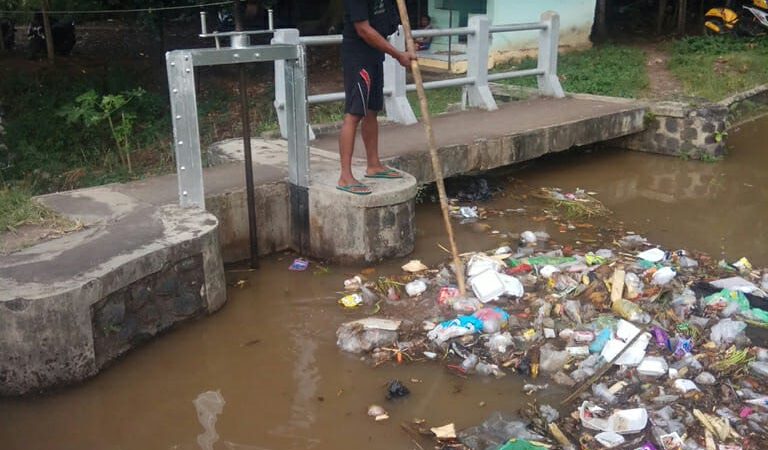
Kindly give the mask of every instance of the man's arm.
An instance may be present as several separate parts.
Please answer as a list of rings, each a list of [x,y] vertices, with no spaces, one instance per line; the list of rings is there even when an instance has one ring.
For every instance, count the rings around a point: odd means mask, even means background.
[[[370,46],[395,58],[403,67],[409,67],[411,62],[417,58],[413,55],[407,52],[401,52],[393,46],[370,25],[369,21],[365,20],[365,21],[354,22],[354,26],[358,36]]]

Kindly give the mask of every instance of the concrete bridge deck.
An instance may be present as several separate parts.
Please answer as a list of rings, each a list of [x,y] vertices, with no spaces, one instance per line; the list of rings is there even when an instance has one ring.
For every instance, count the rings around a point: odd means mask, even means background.
[[[537,139],[538,148],[518,148],[511,161],[488,161],[489,165],[479,169],[485,170],[538,157],[545,153],[561,151],[576,146],[582,146],[636,133],[644,129],[643,119],[646,108],[641,102],[612,98],[580,95],[560,99],[541,97],[501,104],[498,111],[470,110],[433,117],[433,126],[438,147],[447,153],[465,145],[472,145],[478,142],[530,137]],[[380,151],[383,158],[392,160],[427,151],[425,134],[421,124],[407,125],[389,124],[380,128]],[[336,133],[321,136],[310,144],[314,147],[334,152],[339,151]],[[362,143],[359,133],[356,148],[362,154]],[[472,169],[472,167],[457,167],[455,174]]]
[[[181,321],[217,310],[224,302],[226,293],[221,262],[245,259],[248,249],[248,227],[241,140],[232,140],[216,145],[220,164],[204,170],[207,213],[176,209],[178,188],[175,174],[43,196],[39,199],[61,214],[81,221],[87,227],[0,258],[0,353],[0,394],[18,394],[74,382],[92,375],[111,360],[144,340]],[[583,97],[559,99],[540,98],[508,103],[495,112],[465,111],[433,118],[445,175],[449,176],[492,169],[581,145],[587,145],[640,132],[644,127],[645,105],[632,102]],[[362,198],[333,190],[338,176],[337,135],[328,134],[311,143],[311,189],[331,196],[311,220],[349,208],[376,208],[390,196],[411,196],[395,200],[405,206],[400,213],[367,217],[348,233],[351,240],[372,238],[355,236],[379,221],[390,222],[412,217],[416,182],[430,182],[433,177],[423,127],[388,124],[381,128],[380,140],[384,161],[413,175],[398,182],[388,180],[371,183],[375,194]],[[254,165],[260,253],[270,253],[292,247],[292,220],[287,179],[288,165],[284,141],[254,141]],[[363,159],[356,157],[355,169],[362,176]],[[41,333],[40,322],[51,324]],[[361,144],[356,154],[365,155]]]

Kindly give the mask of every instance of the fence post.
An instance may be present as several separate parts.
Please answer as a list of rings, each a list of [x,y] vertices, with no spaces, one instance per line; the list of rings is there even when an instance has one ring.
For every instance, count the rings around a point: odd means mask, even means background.
[[[280,131],[282,138],[287,139],[289,135],[286,107],[287,108],[286,94],[287,90],[285,75],[286,71],[285,67],[287,63],[283,60],[275,60],[274,65],[275,95],[274,106],[278,120]],[[271,41],[272,44],[281,44],[300,45],[298,29],[279,29],[274,31],[274,36]],[[315,140],[314,134],[310,126],[308,133],[309,140]],[[305,63],[301,65],[306,70]]]
[[[550,11],[546,11],[541,15],[541,20],[545,27],[541,30],[539,38],[538,69],[544,72],[542,75],[538,75],[538,83],[539,91],[542,95],[553,96],[557,98],[562,98],[565,96],[557,74],[559,39],[559,27],[560,21],[559,16],[556,12]]]
[[[196,99],[194,66],[190,52],[186,50],[166,52],[167,72],[171,103],[171,113],[173,117],[173,130],[175,157],[176,162],[180,205],[183,209],[194,207],[205,209],[205,199],[203,181],[203,173],[200,147],[197,103]]]
[[[464,87],[463,101],[468,101],[469,107],[475,107],[491,111],[498,109],[497,105],[488,85],[488,68],[490,41],[490,22],[487,16],[483,15],[469,17],[468,27],[474,29],[474,34],[468,36],[467,49],[468,63],[467,76],[475,79],[475,83]]]
[[[415,115],[406,95],[406,69],[399,64],[399,62],[387,54],[384,63],[384,83],[386,116],[388,120],[398,123],[409,125],[417,122]],[[397,32],[389,37],[390,43],[396,48],[401,51],[405,50],[405,40],[402,26],[400,26]]]

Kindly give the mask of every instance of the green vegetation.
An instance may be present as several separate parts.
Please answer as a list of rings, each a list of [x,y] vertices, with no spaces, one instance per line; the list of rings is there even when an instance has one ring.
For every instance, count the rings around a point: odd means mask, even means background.
[[[8,186],[22,186],[31,193],[35,194],[137,178],[150,173],[164,172],[170,166],[171,156],[169,151],[170,133],[169,107],[164,95],[142,91],[133,83],[131,74],[124,70],[108,71],[102,75],[74,76],[62,70],[48,69],[31,74],[10,74],[0,85],[0,102],[7,108],[5,117],[7,152],[0,153],[0,188]],[[128,163],[128,158],[132,158],[132,168]]]
[[[53,224],[61,220],[55,213],[32,199],[31,195],[20,189],[0,189],[0,232],[11,231],[21,226],[31,224]]]
[[[645,65],[646,61],[643,51],[632,47],[617,45],[604,45],[584,51],[567,53],[560,56],[558,71],[564,90],[570,92],[621,97],[638,97],[647,88],[649,83]],[[504,80],[508,84],[536,87],[536,77],[526,77],[518,79]],[[514,69],[529,69],[537,67],[537,60],[528,58],[515,65]],[[510,70],[510,65],[495,69],[500,72]]]
[[[711,100],[720,100],[728,96],[768,82],[768,38],[754,39],[747,39],[724,36],[715,37],[691,37],[683,39],[672,44],[669,68],[676,78],[681,81],[686,92],[690,95],[701,97]]]

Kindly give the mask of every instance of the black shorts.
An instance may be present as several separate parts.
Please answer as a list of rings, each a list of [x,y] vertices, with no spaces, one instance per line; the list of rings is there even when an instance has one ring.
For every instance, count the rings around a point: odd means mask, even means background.
[[[370,111],[378,112],[382,110],[384,105],[383,82],[383,61],[378,58],[343,58],[344,85],[345,91],[345,113],[364,117]]]

